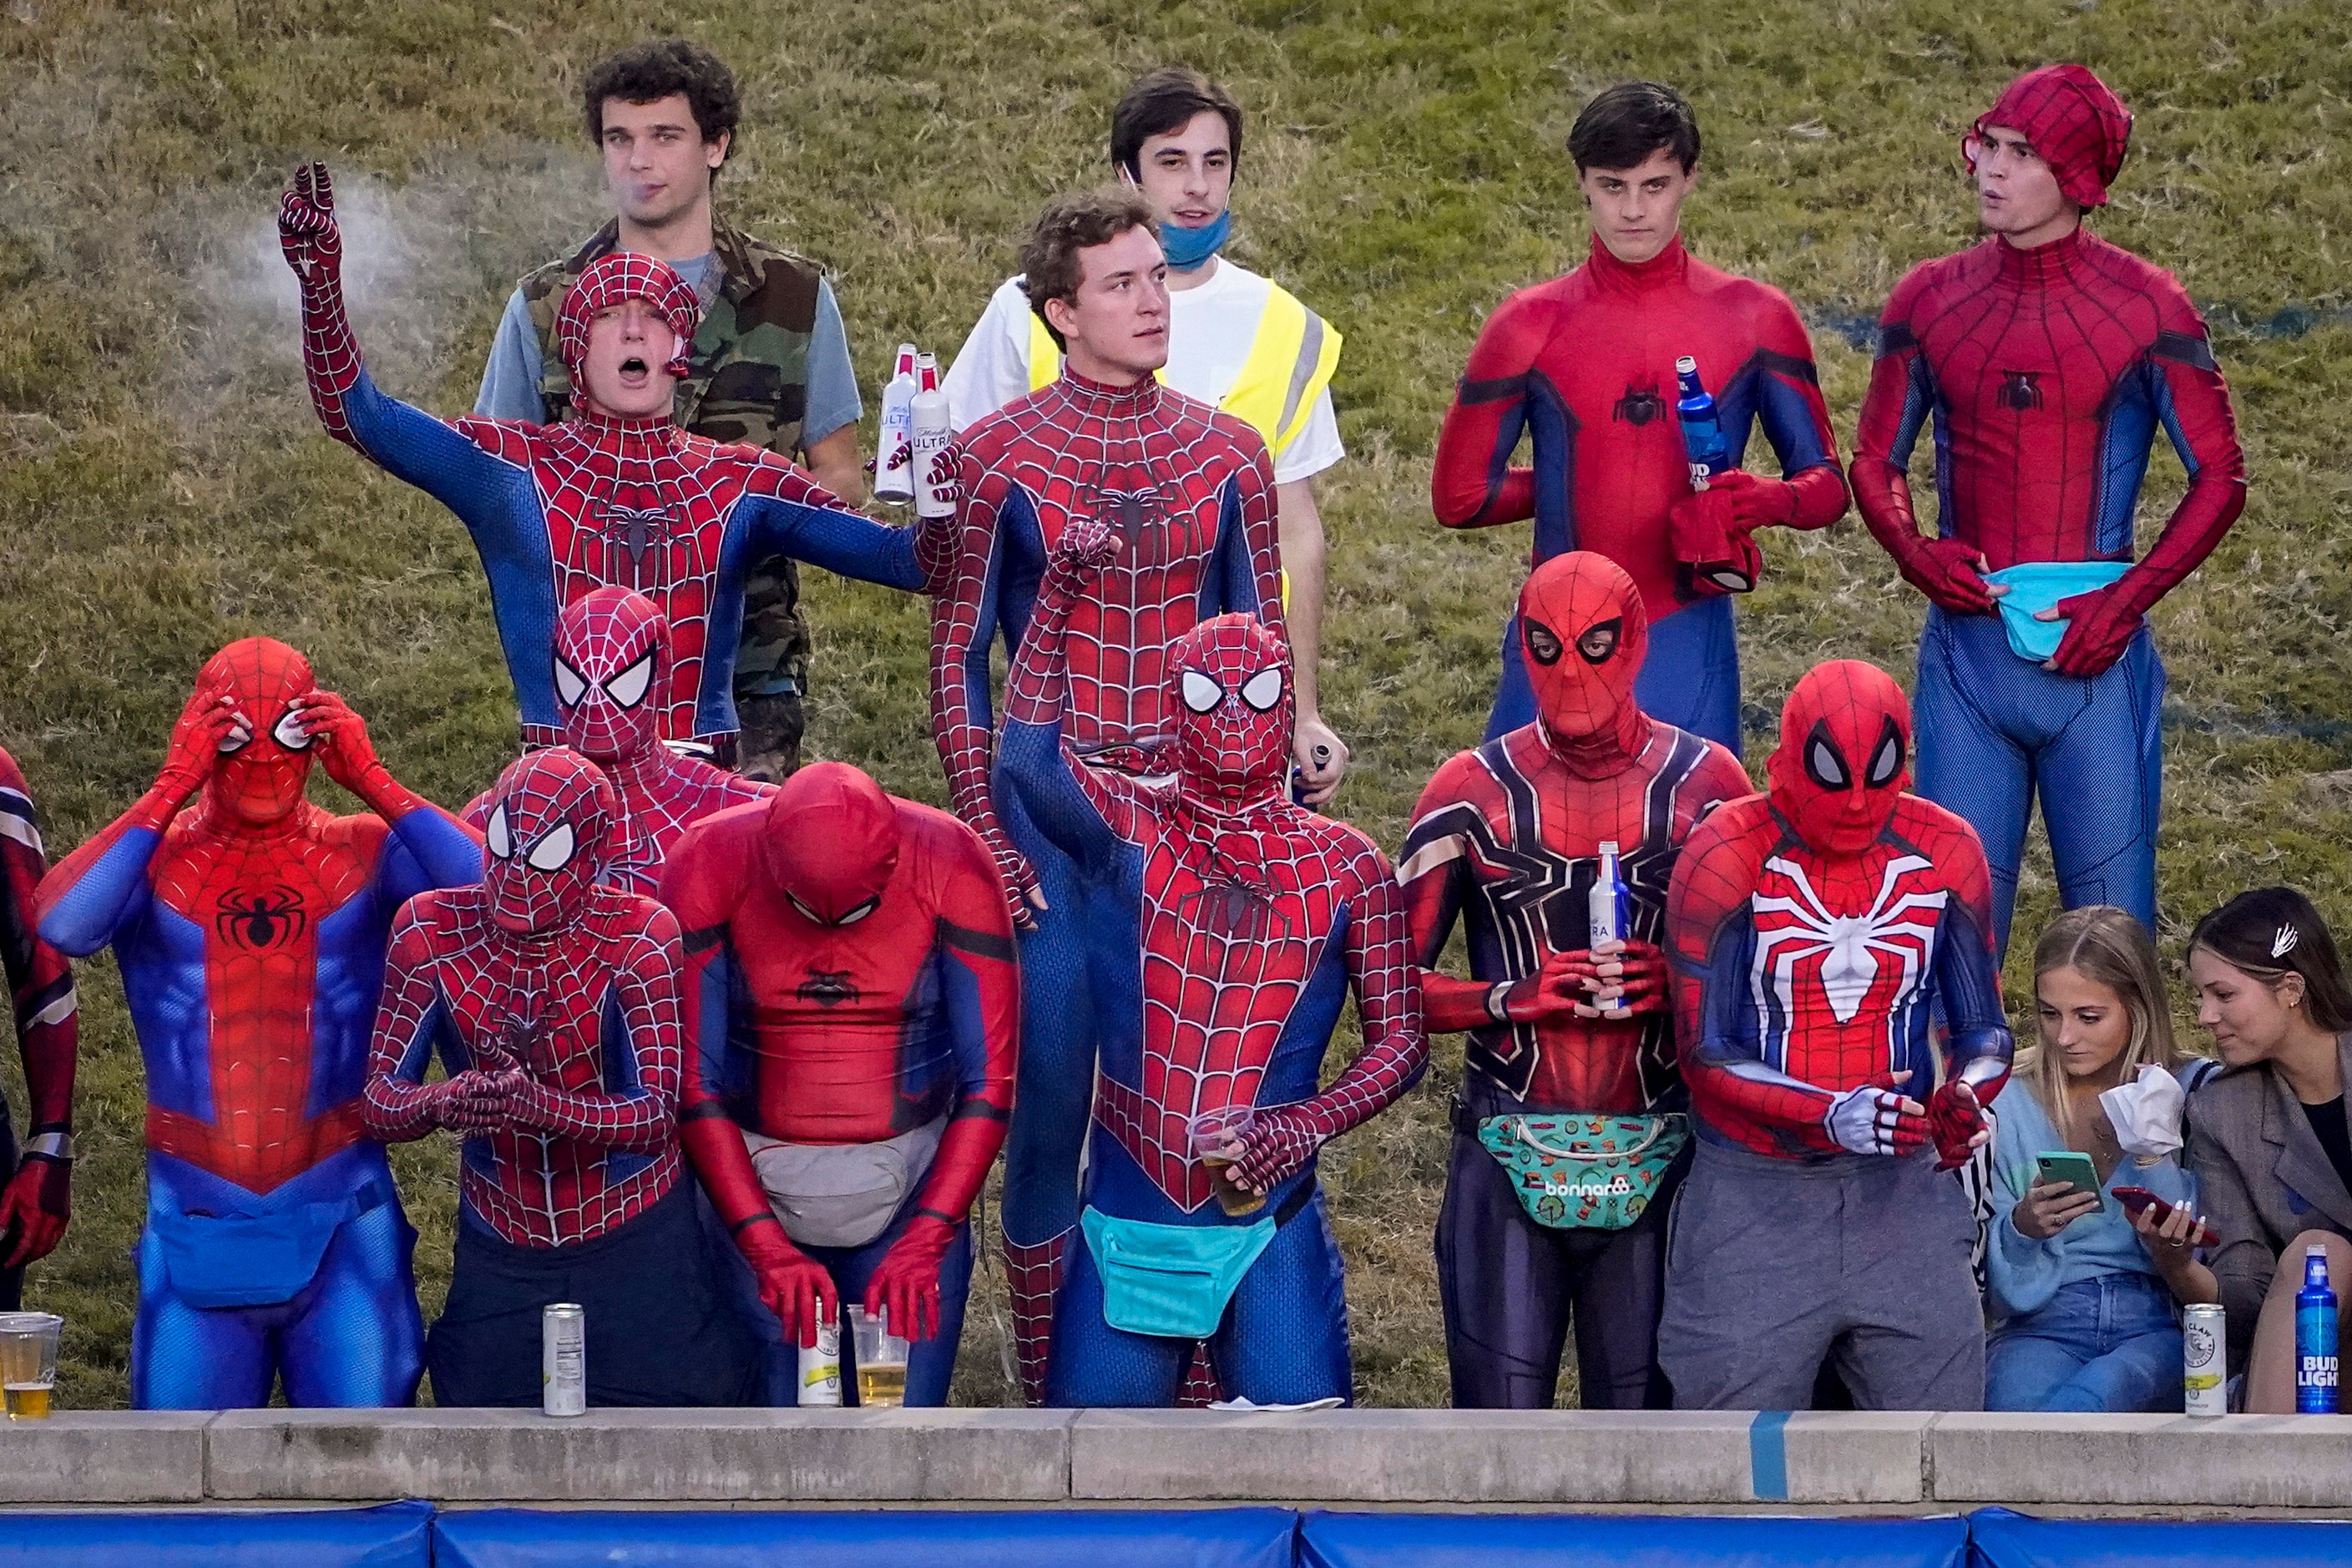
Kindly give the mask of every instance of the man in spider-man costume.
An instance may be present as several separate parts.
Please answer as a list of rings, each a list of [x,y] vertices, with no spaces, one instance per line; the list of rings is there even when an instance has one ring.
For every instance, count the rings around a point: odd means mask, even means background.
[[[1427,1063],[1419,991],[1401,894],[1386,859],[1362,833],[1291,804],[1285,787],[1292,731],[1288,652],[1276,631],[1244,615],[1222,615],[1191,628],[1168,648],[1173,781],[1155,785],[1094,765],[1064,728],[1071,683],[1064,643],[1074,613],[1118,548],[1105,523],[1074,521],[1055,549],[1009,682],[998,786],[1076,866],[1083,910],[1098,931],[1081,984],[1091,990],[1101,1041],[1081,1231],[1057,1304],[1045,1391],[1052,1405],[1165,1406],[1174,1402],[1200,1339],[1224,1389],[1263,1405],[1351,1396],[1341,1265],[1313,1167],[1320,1145],[1383,1109],[1415,1081]],[[1321,1064],[1349,989],[1354,988],[1366,1047],[1328,1088],[1318,1091]],[[1194,1152],[1204,1119],[1249,1110],[1247,1131],[1211,1143],[1223,1166],[1216,1173]],[[1181,1310],[1158,1289],[1129,1290],[1139,1276],[1184,1289]],[[1235,1194],[1263,1199],[1254,1212],[1234,1214]]]
[[[367,1139],[361,1112],[368,1028],[381,987],[386,933],[403,900],[426,889],[467,884],[481,874],[478,843],[454,818],[396,782],[375,756],[362,720],[337,696],[318,689],[307,660],[283,643],[255,637],[227,646],[204,666],[153,787],[45,878],[37,896],[41,937],[76,958],[112,942],[147,1073],[148,1219],[136,1253],[141,1293],[132,1335],[131,1395],[137,1408],[252,1407],[266,1405],[278,1378],[292,1405],[403,1405],[414,1398],[423,1335],[411,1271],[413,1243],[381,1145]],[[334,817],[303,797],[313,758],[373,815]]]
[[[12,994],[14,1025],[31,1110],[29,1137],[21,1156],[4,1099],[0,1100],[0,1311],[17,1309],[25,1267],[51,1253],[62,1239],[70,1216],[71,1112],[77,1061],[78,1008],[69,966],[65,957],[37,936],[34,915],[37,890],[47,868],[29,794],[13,758],[0,749],[0,966]]]
[[[1166,773],[1172,731],[1166,648],[1195,624],[1225,611],[1249,614],[1279,626],[1279,566],[1274,476],[1261,439],[1243,422],[1162,386],[1153,374],[1167,357],[1165,266],[1146,205],[1131,195],[1092,193],[1058,201],[1040,217],[1022,258],[1031,302],[1066,353],[1059,379],[972,426],[961,437],[961,542],[952,590],[934,605],[933,725],[957,815],[978,830],[998,862],[1021,936],[1024,1001],[1018,1113],[1008,1143],[1003,1228],[1024,1389],[1034,1402],[1040,1387],[1055,1292],[1077,1214],[1077,1172],[1098,1040],[1092,995],[1079,978],[1103,932],[1084,907],[1079,868],[991,773],[991,643],[1001,635],[1009,651],[1020,646],[1051,550],[1076,522],[1098,520],[1126,543],[1118,563],[1092,581],[1057,646],[1067,664],[1066,726],[1071,745],[1095,769],[1129,775]],[[1060,758],[1049,750],[1037,758],[1058,781]]]
[[[2230,399],[2200,316],[2172,275],[2083,230],[2084,211],[2102,205],[2125,156],[2132,119],[2117,98],[2084,67],[2056,64],[2019,76],[1963,141],[1988,237],[1964,252],[1917,265],[1895,288],[1884,314],[1851,477],[1867,526],[1930,604],[1918,658],[1919,787],[1976,827],[1993,869],[1996,946],[2005,946],[2028,816],[2038,794],[2065,906],[2117,904],[2155,927],[2155,847],[2161,772],[2158,713],[2166,679],[2144,616],[2211,551],[2244,505],[2245,474]],[[2146,555],[2135,562],[2135,510],[2155,435],[2162,428],[2189,474],[2189,488]],[[1916,438],[1933,419],[1937,536],[1919,533],[1907,477]],[[2053,651],[2015,639],[2034,622],[2064,622]]]
[[[2011,1052],[1991,946],[1990,877],[1973,830],[1953,813],[1906,792],[1911,718],[1899,687],[1874,666],[1838,660],[1810,670],[1786,702],[1768,792],[1723,805],[1692,833],[1672,878],[1666,921],[1681,1061],[1699,1129],[1697,1154],[1675,1208],[1658,1352],[1681,1408],[1808,1409],[1820,1369],[1830,1361],[1862,1409],[1978,1409],[1983,1399],[1984,1327],[1971,1268],[1974,1221],[1959,1184],[1943,1175],[1987,1139],[1984,1110],[2007,1079]],[[1932,1014],[1948,1029],[1948,1058],[1938,1080]]]
[[[736,724],[731,689],[746,571],[774,554],[804,560],[850,576],[918,591],[930,570],[943,581],[950,548],[948,527],[894,530],[846,510],[790,462],[759,448],[719,445],[680,430],[672,418],[672,381],[686,376],[700,305],[695,292],[659,259],[617,251],[586,268],[567,294],[557,321],[558,350],[575,388],[572,417],[551,426],[465,416],[446,423],[384,395],[371,381],[345,314],[340,275],[341,237],[324,165],[300,170],[280,209],[284,255],[300,281],[305,369],[315,410],[329,434],[446,504],[466,524],[481,555],[528,743],[553,743],[561,727],[550,650],[558,610],[602,585],[633,586],[656,600],[672,629],[672,674],[657,698],[664,739],[730,753]]]
[[[837,1321],[839,1300],[859,1300],[912,1341],[904,1400],[910,1406],[946,1403],[973,1258],[967,1217],[1004,1137],[1013,1100],[1020,999],[1012,931],[994,863],[974,833],[950,814],[888,795],[857,769],[829,762],[803,767],[766,803],[721,814],[694,827],[671,856],[661,890],[687,931],[689,1064],[680,1113],[687,1147],[766,1305],[772,1403],[797,1404],[796,1344],[814,1342],[820,1316]]]
[[[559,1300],[583,1306],[588,1395],[593,1405],[708,1405],[740,1402],[752,1350],[714,1275],[691,1182],[683,1182],[676,1111],[681,1060],[678,924],[653,898],[597,881],[617,810],[611,784],[587,758],[553,747],[511,763],[492,792],[480,885],[421,894],[404,909],[392,933],[386,984],[375,1023],[364,1105],[369,1132],[389,1142],[413,1141],[443,1127],[463,1135],[459,1226],[450,1297],[427,1349],[438,1404],[528,1405],[541,1401],[541,1309]],[[437,1050],[447,1077],[428,1085],[424,1075]]]
[[[762,799],[772,790],[669,747],[661,741],[658,694],[666,686],[670,641],[667,621],[652,600],[632,590],[605,586],[565,606],[558,616],[553,644],[553,687],[563,746],[596,763],[615,792],[615,813],[599,875],[608,885],[651,896],[656,892],[664,860],[689,826],[706,816]],[[487,791],[467,805],[464,819],[477,829],[486,826],[495,791]]]
[[[1633,576],[1650,623],[1650,649],[1635,689],[1643,711],[1675,727],[1740,751],[1740,680],[1728,593],[1752,586],[1759,566],[1753,531],[1769,524],[1818,530],[1843,515],[1847,498],[1806,331],[1790,303],[1777,289],[1716,269],[1686,253],[1678,232],[1679,207],[1694,185],[1701,142],[1692,110],[1677,92],[1654,82],[1628,82],[1603,90],[1581,110],[1569,140],[1593,230],[1589,259],[1563,278],[1515,293],[1486,320],[1441,431],[1432,480],[1434,514],[1448,528],[1478,528],[1534,520],[1533,563],[1578,548],[1605,554]],[[1677,415],[1676,360],[1688,355],[1715,404],[1731,467],[1694,493],[1690,453]],[[1537,708],[1516,626],[1505,627],[1500,685],[1486,734],[1489,742],[1534,721]],[[1758,425],[1778,457],[1781,479],[1756,475],[1736,466]],[[1533,443],[1529,466],[1510,462],[1524,433]]]
[[[1400,865],[1429,1029],[1469,1033],[1437,1253],[1455,1406],[1550,1408],[1572,1308],[1581,1398],[1587,1408],[1660,1406],[1668,1401],[1655,1357],[1666,1213],[1685,1161],[1671,1166],[1640,1218],[1623,1230],[1549,1228],[1528,1215],[1507,1172],[1479,1141],[1479,1123],[1521,1113],[1664,1117],[1685,1105],[1675,1060],[1662,936],[1668,879],[1692,826],[1720,802],[1751,793],[1747,773],[1723,747],[1648,718],[1633,690],[1647,643],[1646,614],[1633,579],[1601,554],[1571,551],[1538,564],[1522,589],[1515,619],[1538,705],[1538,721],[1451,759],[1422,792]],[[1631,900],[1622,949],[1591,947],[1588,904],[1603,840],[1616,843]],[[1435,968],[1458,917],[1468,913],[1470,980]]]

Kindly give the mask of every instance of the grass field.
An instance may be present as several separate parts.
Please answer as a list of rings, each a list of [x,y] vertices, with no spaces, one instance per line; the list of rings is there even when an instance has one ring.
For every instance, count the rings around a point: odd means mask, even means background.
[[[1481,728],[1524,535],[1451,536],[1429,518],[1426,468],[1438,421],[1484,311],[1583,253],[1564,132],[1589,91],[1632,74],[1677,82],[1697,104],[1708,143],[1686,226],[1699,253],[1785,288],[1810,314],[1843,446],[1868,367],[1842,328],[1869,318],[1906,268],[1973,237],[1955,138],[2014,70],[2054,57],[2092,63],[2138,111],[2137,145],[2098,230],[2174,268],[2213,318],[2252,458],[2249,510],[2213,558],[2155,617],[2172,678],[2161,867],[2166,937],[2239,886],[2290,879],[2350,916],[2352,492],[2343,413],[2352,403],[2352,12],[2334,0],[2043,0],[1975,8],[1947,0],[1553,0],[906,1],[885,8],[435,0],[12,0],[0,30],[0,740],[25,765],[58,856],[144,789],[194,668],[226,639],[262,631],[293,641],[365,713],[393,769],[446,805],[464,801],[506,760],[513,719],[474,552],[455,520],[319,435],[299,389],[291,299],[269,225],[279,182],[299,159],[328,158],[346,207],[355,320],[383,382],[439,411],[467,405],[497,310],[515,276],[601,218],[572,95],[596,55],[652,30],[688,32],[730,58],[745,84],[747,133],[719,189],[729,215],[831,268],[869,395],[902,336],[951,353],[1045,196],[1097,176],[1108,106],[1135,71],[1181,59],[1224,77],[1254,114],[1237,195],[1238,258],[1281,279],[1348,334],[1337,394],[1351,457],[1320,489],[1332,542],[1324,706],[1359,758],[1338,809],[1393,847],[1419,784]],[[1378,1405],[1442,1404],[1445,1389],[1430,1256],[1457,1040],[1420,1090],[1326,1157],[1350,1277],[1360,1396]],[[76,1226],[28,1293],[69,1318],[66,1404],[122,1404],[134,1288],[125,1258],[141,1217],[141,1070],[113,971],[85,967]],[[1827,655],[1870,657],[1907,679],[1921,606],[1853,521],[1820,536],[1768,538],[1769,581],[1741,609],[1751,738],[1805,666]],[[919,605],[811,574],[818,656],[810,746],[935,803],[944,793],[928,739]],[[397,1153],[430,1314],[445,1289],[454,1196],[451,1150],[439,1141]],[[1003,1398],[1000,1289],[990,1273],[967,1337],[959,1398]],[[2158,456],[2142,521],[2152,531],[2179,490],[2169,453]],[[2053,900],[2037,873],[2019,913],[2027,939]]]

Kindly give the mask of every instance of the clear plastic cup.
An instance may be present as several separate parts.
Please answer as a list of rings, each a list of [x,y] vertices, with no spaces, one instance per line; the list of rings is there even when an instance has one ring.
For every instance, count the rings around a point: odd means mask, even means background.
[[[50,1412],[63,1319],[54,1314],[40,1312],[0,1313],[0,1391],[5,1391],[5,1410],[9,1420],[44,1419]]]
[[[845,1308],[851,1331],[860,1406],[894,1407],[903,1405],[910,1346],[907,1339],[890,1332],[885,1314],[869,1314],[860,1306],[852,1305]]]
[[[1236,1142],[1246,1139],[1255,1127],[1255,1110],[1247,1105],[1231,1104],[1213,1110],[1196,1113],[1189,1124],[1188,1136],[1192,1156],[1210,1171],[1214,1196],[1224,1213],[1235,1216],[1253,1213],[1265,1205],[1265,1197],[1234,1184],[1226,1173],[1230,1162],[1229,1150]]]

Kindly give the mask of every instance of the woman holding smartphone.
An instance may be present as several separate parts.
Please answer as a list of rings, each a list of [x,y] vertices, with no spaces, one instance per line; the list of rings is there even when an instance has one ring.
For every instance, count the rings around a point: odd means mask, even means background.
[[[2175,1042],[2158,958],[2145,927],[2121,909],[2100,906],[2068,910],[2045,929],[2036,948],[2034,970],[2040,1044],[2021,1060],[2018,1076],[2027,1092],[2006,1095],[1999,1106],[1992,1163],[1994,1218],[1986,1251],[1988,1299],[1998,1327],[1989,1342],[1987,1410],[2176,1411],[2181,1406],[2182,1352],[2177,1303],[2216,1300],[2214,1276],[2195,1258],[2192,1183],[2173,1153],[2147,1152],[2167,1141],[2177,1150],[2179,1128],[2136,1125],[2127,1135],[2143,1151],[2130,1155],[2099,1096],[2137,1081],[2148,1065],[2185,1080],[2187,1063]],[[2081,1167],[2085,1159],[2098,1190],[2045,1174],[2044,1165]],[[2171,1207],[2126,1209],[2117,1189],[2145,1189]]]
[[[2286,1414],[2295,1408],[2294,1296],[2302,1284],[2307,1247],[2325,1247],[2340,1299],[2352,1300],[2343,1283],[2352,1272],[2352,1138],[2347,1138],[2345,1106],[2347,1045],[2352,1045],[2352,996],[2333,937],[2308,899],[2292,888],[2270,888],[2243,892],[2197,922],[2187,958],[2201,1025],[2210,1032],[2227,1070],[2195,1100],[2188,1154],[2220,1242],[2210,1259],[2229,1320],[2231,1370],[2244,1372],[2243,1410]]]

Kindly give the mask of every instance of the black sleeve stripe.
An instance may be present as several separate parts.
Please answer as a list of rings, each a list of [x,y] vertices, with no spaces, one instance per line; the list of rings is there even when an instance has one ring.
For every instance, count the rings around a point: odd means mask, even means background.
[[[982,1120],[1002,1122],[1010,1122],[1011,1110],[975,1099],[967,1100],[956,1108],[951,1116],[950,1121]]]
[[[688,956],[696,954],[719,943],[724,940],[727,927],[719,925],[687,931],[682,934],[683,952]]]
[[[1809,358],[1781,353],[1769,349],[1759,348],[1751,353],[1748,364],[1797,381],[1818,385],[1818,374],[1816,364]]]
[[[962,1223],[960,1218],[926,1206],[918,1208],[916,1215],[931,1217],[950,1226],[954,1226]]]
[[[1886,322],[1881,324],[1878,332],[1877,357],[1885,357],[1916,348],[1918,341],[1907,322]]]
[[[729,1114],[722,1103],[716,1100],[707,1100],[678,1111],[677,1121],[682,1124],[713,1119],[726,1119]]]
[[[940,935],[949,946],[982,957],[1010,963],[1015,958],[1015,945],[1010,938],[963,927],[941,916],[937,922]]]
[[[1458,383],[1457,402],[1466,405],[1505,401],[1517,401],[1524,397],[1528,384],[1527,375],[1523,375],[1474,382],[1465,377]]]
[[[2218,364],[2207,338],[2201,335],[2170,331],[2158,331],[2151,350],[2154,357],[2173,361],[2199,370],[2217,371]]]
[[[778,1225],[781,1229],[781,1223],[772,1212],[762,1212],[747,1217],[729,1227],[730,1236],[739,1236],[751,1227],[763,1223]]]

